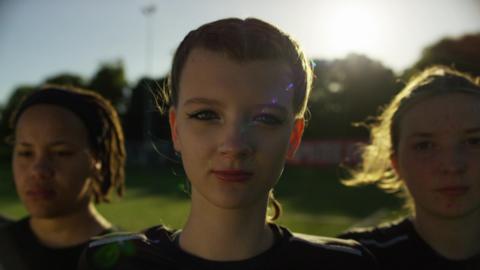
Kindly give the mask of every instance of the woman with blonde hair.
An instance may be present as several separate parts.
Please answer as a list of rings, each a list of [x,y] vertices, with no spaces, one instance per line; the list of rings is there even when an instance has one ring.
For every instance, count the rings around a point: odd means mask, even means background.
[[[414,76],[385,109],[371,129],[371,143],[363,149],[363,160],[360,167],[352,171],[352,178],[346,181],[346,185],[354,185],[374,183],[384,190],[404,196],[412,214],[398,222],[367,229],[357,229],[340,236],[355,239],[367,246],[377,258],[384,269],[408,269],[414,267],[433,269],[480,269],[480,79],[444,66],[435,66],[425,70]]]

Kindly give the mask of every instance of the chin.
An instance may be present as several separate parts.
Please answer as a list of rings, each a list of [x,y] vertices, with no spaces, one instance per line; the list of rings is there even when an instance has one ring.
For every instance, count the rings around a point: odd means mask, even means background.
[[[480,207],[475,208],[466,208],[462,206],[456,205],[450,207],[446,206],[445,205],[442,209],[438,209],[434,212],[435,216],[448,220],[453,220],[465,218],[480,213]]]
[[[210,200],[210,202],[214,205],[219,208],[226,209],[234,210],[241,209],[245,207],[245,203],[240,202],[242,201],[230,200],[220,200],[216,199],[218,200]]]
[[[41,210],[37,209],[35,210],[29,210],[29,215],[30,213],[31,218],[40,219],[53,219],[58,218],[63,216],[65,216],[57,211],[51,209],[45,210]]]
[[[211,198],[213,199],[209,201],[216,206],[216,207],[228,210],[237,210],[248,209],[250,210],[257,205],[258,206],[262,205],[260,206],[264,207],[265,204],[261,204],[257,203],[250,198],[230,196],[225,197],[221,196],[224,198]]]
[[[68,216],[76,212],[75,210],[55,207],[46,207],[42,208],[38,207],[32,207],[27,209],[29,213],[32,218],[45,219],[53,219]]]

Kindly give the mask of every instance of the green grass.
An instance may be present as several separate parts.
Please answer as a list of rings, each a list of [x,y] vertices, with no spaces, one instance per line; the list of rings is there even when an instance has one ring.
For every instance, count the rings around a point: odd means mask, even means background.
[[[393,196],[386,194],[374,187],[347,188],[338,181],[340,172],[337,168],[322,169],[309,167],[287,167],[275,191],[276,197],[283,204],[284,212],[278,223],[286,226],[295,231],[299,232],[332,236],[363,220],[375,213],[383,213],[369,222],[377,222],[383,219],[397,216],[402,202]],[[189,208],[189,199],[182,190],[182,176],[174,176],[171,168],[127,168],[127,192],[125,197],[112,203],[99,205],[99,209],[110,221],[126,230],[139,230],[157,224],[162,223],[174,228],[180,228],[185,221]],[[26,215],[26,211],[19,202],[12,182],[10,170],[7,165],[0,165],[0,213],[14,218],[18,218]]]

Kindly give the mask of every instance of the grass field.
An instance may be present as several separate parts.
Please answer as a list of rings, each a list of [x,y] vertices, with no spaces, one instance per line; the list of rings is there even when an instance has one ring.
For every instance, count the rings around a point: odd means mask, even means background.
[[[333,168],[287,167],[282,178],[276,188],[276,196],[283,205],[284,213],[278,223],[286,226],[295,231],[299,232],[332,236],[362,221],[370,223],[393,218],[401,214],[400,208],[401,200],[386,194],[374,187],[346,188],[338,181],[340,170]],[[172,168],[163,167],[161,168],[127,168],[127,192],[125,197],[110,204],[103,204],[99,206],[100,211],[113,223],[127,230],[137,230],[161,223],[177,228],[181,227],[185,220],[189,209],[189,198],[182,190],[183,176],[173,176]],[[7,164],[2,164],[0,168],[0,213],[14,218],[18,218],[26,215],[26,211],[18,201],[11,178],[10,170]]]

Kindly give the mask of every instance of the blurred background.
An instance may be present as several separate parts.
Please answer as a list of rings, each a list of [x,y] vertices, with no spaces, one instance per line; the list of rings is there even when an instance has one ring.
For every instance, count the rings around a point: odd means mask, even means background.
[[[334,235],[354,225],[367,225],[396,218],[404,213],[402,200],[372,187],[346,188],[339,181],[349,175],[344,168],[358,163],[357,144],[368,141],[367,129],[351,124],[367,121],[400,89],[411,74],[432,64],[444,64],[480,76],[480,0],[474,0],[298,0],[294,1],[254,0],[233,1],[217,0],[190,1],[142,0],[0,0],[0,138],[9,135],[7,119],[21,97],[43,83],[60,83],[89,88],[110,99],[121,115],[127,142],[127,196],[99,208],[106,217],[124,229],[137,230],[160,223],[181,228],[188,211],[188,197],[183,190],[185,175],[172,154],[167,121],[156,110],[153,95],[163,83],[176,47],[189,31],[209,21],[227,17],[257,17],[276,25],[297,39],[312,62],[316,76],[310,104],[311,118],[299,153],[288,165],[276,190],[276,196],[283,204],[285,212],[279,222],[296,231],[315,234]],[[0,213],[17,219],[26,214],[15,193],[10,168],[10,147],[2,141],[0,148]]]

